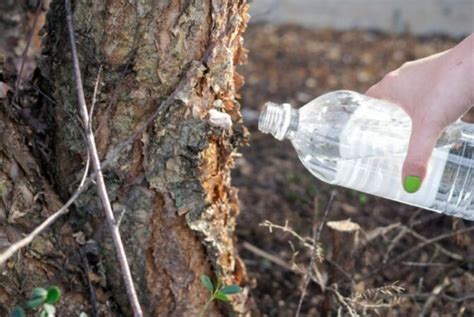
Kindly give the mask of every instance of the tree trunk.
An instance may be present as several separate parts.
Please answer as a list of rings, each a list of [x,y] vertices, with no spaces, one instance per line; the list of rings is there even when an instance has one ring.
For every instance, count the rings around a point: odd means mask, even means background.
[[[194,75],[180,90],[166,111],[104,171],[110,198],[116,212],[123,215],[120,228],[140,301],[146,316],[197,316],[210,296],[199,280],[201,273],[228,284],[245,285],[245,269],[237,253],[234,234],[235,219],[239,211],[236,190],[230,185],[230,171],[237,148],[245,139],[236,92],[243,82],[235,67],[246,58],[241,37],[247,22],[247,5],[245,1],[185,0],[141,1],[117,0],[103,1],[77,0],[73,5],[78,50],[86,96],[90,106],[94,85],[100,69],[99,90],[93,114],[93,126],[101,159],[138,129],[190,72]],[[36,162],[32,155],[19,156],[12,152],[10,143],[2,143],[0,186],[5,207],[0,210],[1,220],[8,219],[0,229],[0,248],[13,242],[60,206],[55,190],[64,201],[75,191],[85,163],[86,152],[74,88],[63,0],[54,0],[49,10],[43,52],[46,58],[41,68],[56,102],[47,109],[54,124],[54,142],[48,143],[53,153],[48,161]],[[114,316],[131,314],[112,242],[105,223],[101,204],[92,185],[77,201],[71,214],[7,264],[0,279],[0,303],[3,307],[2,314],[34,287],[58,283],[65,296],[59,307],[59,316],[77,316],[80,311],[91,312],[91,291],[100,315]],[[230,304],[210,306],[208,316],[246,314],[247,288],[232,298]],[[229,116],[234,124],[230,127],[210,118],[211,108]],[[26,141],[18,137],[15,144],[27,154]],[[18,130],[12,122],[7,124],[13,132]],[[20,156],[28,158],[27,162],[18,162]],[[14,135],[3,127],[1,133]]]

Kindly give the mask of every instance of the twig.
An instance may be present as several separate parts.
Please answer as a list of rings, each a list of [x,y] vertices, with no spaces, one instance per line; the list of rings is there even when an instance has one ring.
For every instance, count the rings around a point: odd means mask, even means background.
[[[19,73],[15,84],[15,89],[12,100],[14,102],[17,97],[21,77],[23,72],[27,54],[28,51],[32,40],[33,35],[35,30],[42,6],[42,0],[38,0],[38,6],[36,10],[35,17],[32,28],[28,36],[28,38],[26,46],[22,53],[22,60]]]
[[[432,242],[437,248],[440,252],[453,259],[457,261],[462,261],[466,260],[466,258],[459,254],[457,254],[446,249],[437,243],[433,242]],[[426,242],[430,240],[413,230],[407,227],[407,231],[413,236],[418,239],[424,242]]]
[[[51,225],[59,218],[63,215],[67,213],[69,207],[79,196],[87,187],[86,180],[87,175],[89,170],[90,162],[89,156],[89,150],[88,152],[85,169],[81,180],[79,185],[74,193],[64,205],[60,209],[50,216],[24,238],[18,241],[13,244],[0,254],[0,266],[15,253],[32,242],[34,238],[40,234]]]
[[[247,250],[261,257],[266,259],[275,264],[289,271],[291,271],[297,273],[301,273],[301,272],[297,270],[289,264],[284,261],[276,256],[273,255],[249,243],[244,241],[242,244],[242,247]]]
[[[83,263],[85,275],[85,279],[88,285],[92,304],[92,316],[95,317],[97,316],[97,300],[95,292],[94,287],[92,284],[89,274],[91,271],[87,257],[87,256],[84,251],[83,247],[82,246],[79,250]]]
[[[426,246],[454,236],[458,234],[474,231],[474,226],[473,226],[451,232],[440,235],[431,239],[427,239],[427,240],[417,245],[402,253],[396,257],[390,260],[356,280],[358,282],[365,280],[370,277],[384,269],[387,266],[398,262],[404,258],[408,255],[425,247]]]
[[[407,266],[424,267],[447,267],[454,266],[454,264],[452,263],[439,263],[433,262],[435,263],[425,262],[417,262],[407,261],[403,261],[402,264]]]
[[[56,101],[53,100],[52,97],[49,96],[36,85],[33,83],[31,83],[21,78],[19,79],[25,84],[29,85],[39,94],[45,98],[51,103],[55,105],[57,105]]]
[[[321,232],[326,221],[326,219],[331,208],[334,198],[336,194],[336,191],[332,191],[325,211],[322,219],[318,228],[316,236],[316,241],[318,241],[319,243]]]
[[[424,242],[428,241],[429,239],[418,233],[414,230],[407,226],[402,225],[400,231],[395,238],[391,241],[383,258],[383,263],[387,262],[391,253],[391,252],[398,243],[407,233],[420,240]],[[446,249],[437,243],[434,243],[440,252],[453,259],[457,261],[462,261],[466,259],[462,256]]]
[[[312,250],[314,247],[310,242],[312,242],[311,238],[307,237],[303,237],[296,232],[289,226],[288,221],[289,220],[286,220],[284,226],[279,225],[275,224],[268,220],[266,220],[258,225],[268,228],[270,233],[272,233],[274,229],[278,229],[290,234],[298,240],[306,247]]]
[[[347,280],[350,280],[354,285],[356,282],[353,277],[353,276],[340,266],[337,262],[332,260],[328,258],[325,258],[325,261],[332,265],[338,270],[345,276]]]
[[[347,298],[340,294],[337,288],[337,284],[333,284],[336,286],[333,288],[327,288],[333,292],[336,298],[348,312],[351,317],[359,317],[359,315],[352,306],[347,302],[351,300]]]
[[[454,297],[447,295],[443,293],[439,295],[441,298],[457,303],[463,302],[467,300],[471,300],[474,299],[474,294],[470,293],[460,297]],[[399,295],[403,297],[420,298],[426,298],[432,296],[432,292],[428,293],[421,293],[409,294],[405,294]]]
[[[95,83],[94,88],[91,105],[89,112],[89,116],[90,120],[89,121],[89,126],[88,128],[92,130],[92,120],[94,112],[98,90],[99,83],[100,81],[100,77],[102,69],[102,65],[100,65],[99,68],[96,79]]]
[[[136,52],[136,44],[134,44],[134,47],[129,53],[126,64],[118,80],[114,85],[114,89],[108,102],[102,119],[98,124],[98,126],[96,132],[100,132],[103,126],[106,122],[108,118],[108,116],[112,106],[115,102],[117,98],[117,92],[118,92],[123,80],[129,69],[134,58],[134,56]],[[135,35],[135,40],[137,37],[137,35]],[[138,27],[137,30],[139,29]]]
[[[306,275],[306,272],[302,270],[295,266],[290,265],[281,259],[247,242],[243,242],[242,246],[247,250],[255,254],[256,255],[266,259],[279,266],[289,271],[297,274]],[[341,303],[348,311],[352,316],[359,316],[351,306],[345,300],[350,300],[341,295],[335,287],[329,286],[324,289],[332,292]],[[309,279],[321,288],[319,281],[313,278]],[[335,286],[337,287],[337,283]]]
[[[424,317],[433,304],[437,297],[442,293],[445,288],[449,286],[450,282],[447,278],[445,278],[442,283],[433,288],[431,294],[426,301],[421,311],[418,316],[419,317]]]
[[[79,109],[86,132],[87,143],[91,157],[92,165],[96,173],[96,184],[97,192],[101,200],[106,218],[113,240],[116,250],[118,259],[122,273],[124,282],[135,317],[139,317],[143,316],[142,310],[136,293],[125,251],[118,227],[115,222],[114,216],[109,199],[101,168],[100,161],[95,143],[95,139],[89,124],[89,117],[86,103],[83,88],[75,41],[75,31],[73,22],[71,5],[70,0],[65,0],[67,26],[71,48],[74,79],[75,83]]]
[[[386,263],[388,260],[392,250],[393,250],[398,243],[406,234],[408,230],[408,228],[404,226],[402,226],[398,234],[393,238],[388,246],[386,251],[384,255],[382,263]]]
[[[315,207],[314,217],[313,222],[313,246],[312,253],[309,266],[306,271],[304,279],[303,286],[297,309],[294,317],[299,317],[299,316],[306,292],[311,279],[313,278],[312,272],[315,271],[317,280],[319,280],[320,286],[324,293],[325,288],[325,284],[322,278],[321,279],[321,274],[315,262],[316,254],[319,260],[321,257],[318,253],[321,251],[317,249],[320,248],[319,243],[322,230],[326,221],[327,216],[331,208],[333,200],[335,196],[336,192],[332,191],[331,195],[320,223],[316,229],[316,220],[318,208],[318,199],[316,198],[314,203]]]

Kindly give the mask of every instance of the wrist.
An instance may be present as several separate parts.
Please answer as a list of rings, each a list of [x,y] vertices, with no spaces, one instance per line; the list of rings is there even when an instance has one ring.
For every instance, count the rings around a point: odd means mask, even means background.
[[[460,93],[466,105],[466,111],[474,104],[474,32],[456,46],[448,52],[447,57],[445,73],[448,79],[456,84],[456,88]]]
[[[466,56],[466,64],[465,71],[466,81],[469,87],[469,93],[468,91],[469,96],[470,106],[474,105],[474,33],[472,33],[461,43],[462,47],[461,49],[465,51],[464,55]]]

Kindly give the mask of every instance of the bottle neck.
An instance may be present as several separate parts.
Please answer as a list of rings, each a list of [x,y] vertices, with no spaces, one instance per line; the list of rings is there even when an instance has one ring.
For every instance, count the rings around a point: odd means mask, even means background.
[[[281,104],[281,105],[270,102],[265,104],[260,116],[258,126],[259,130],[264,133],[271,133],[277,140],[289,139],[293,138],[298,127],[299,117],[298,110],[292,108],[290,104]]]

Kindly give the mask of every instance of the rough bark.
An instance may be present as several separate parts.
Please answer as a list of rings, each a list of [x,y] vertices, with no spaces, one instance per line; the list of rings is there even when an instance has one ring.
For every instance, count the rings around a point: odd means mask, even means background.
[[[111,201],[117,212],[125,211],[121,225],[121,231],[140,299],[147,316],[196,316],[203,307],[209,295],[198,279],[201,273],[220,278],[225,284],[245,284],[245,269],[237,254],[234,238],[235,218],[239,212],[236,191],[230,184],[230,171],[237,148],[245,140],[245,130],[242,126],[236,92],[243,82],[235,67],[245,59],[241,36],[247,22],[247,4],[243,1],[188,0],[148,1],[111,0],[107,1],[80,0],[73,3],[77,42],[86,95],[90,99],[99,67],[102,67],[100,91],[93,117],[97,143],[102,158],[140,126],[144,121],[175,88],[190,69],[197,69],[195,76],[178,95],[165,113],[105,171]],[[48,15],[43,52],[46,58],[41,67],[56,103],[47,110],[55,124],[51,158],[41,162],[30,154],[23,131],[5,116],[0,117],[2,140],[0,151],[0,191],[3,199],[0,203],[0,249],[17,240],[58,207],[74,190],[82,171],[86,154],[72,81],[70,50],[67,41],[63,0],[52,2]],[[130,311],[112,244],[94,188],[92,187],[79,198],[71,215],[42,236],[29,248],[21,252],[2,269],[0,295],[0,315],[5,315],[14,304],[22,300],[33,287],[58,284],[66,295],[59,308],[59,316],[76,316],[81,311],[91,312],[90,287],[95,295],[99,312],[106,316],[129,315]],[[210,306],[209,316],[246,314],[247,288],[232,298],[231,304]],[[227,129],[209,124],[209,112],[211,108],[230,115],[234,126]],[[199,63],[208,48],[218,42],[204,64]],[[80,252],[86,255],[88,267],[85,271]]]
[[[67,222],[61,221],[49,231],[36,238],[31,245],[14,256],[1,268],[0,281],[0,316],[8,316],[10,309],[17,304],[22,305],[34,287],[46,287],[57,284],[64,292],[63,302],[68,303],[62,307],[62,313],[66,316],[77,314],[89,306],[87,293],[84,288],[80,273],[81,259],[76,251],[76,244],[71,227]],[[42,175],[39,167],[26,145],[25,134],[18,123],[12,121],[2,113],[0,115],[0,251],[22,238],[23,234],[31,232],[42,220],[62,206],[60,199]],[[6,102],[1,105],[7,107]]]

